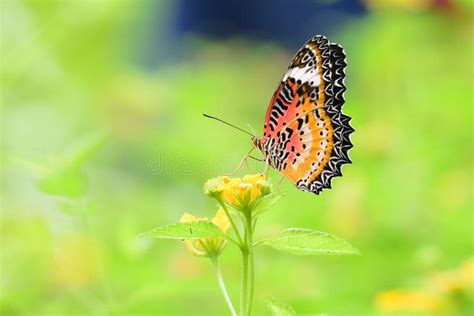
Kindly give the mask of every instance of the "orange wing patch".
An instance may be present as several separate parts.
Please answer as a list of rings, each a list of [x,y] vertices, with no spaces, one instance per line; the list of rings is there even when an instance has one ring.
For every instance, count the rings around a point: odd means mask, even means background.
[[[286,130],[287,134],[291,129],[291,137],[284,150],[289,153],[286,159],[282,173],[291,181],[295,183],[302,180],[307,185],[314,181],[317,176],[325,169],[329,161],[333,146],[333,131],[330,118],[322,108],[308,113],[302,118],[291,124]]]

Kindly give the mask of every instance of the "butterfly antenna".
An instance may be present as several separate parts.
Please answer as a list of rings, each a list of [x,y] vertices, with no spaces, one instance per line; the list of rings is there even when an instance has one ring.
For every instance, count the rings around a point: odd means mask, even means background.
[[[252,126],[248,123],[247,124],[247,125],[250,129],[254,136],[255,134],[256,136],[256,133]]]
[[[243,132],[253,137],[255,137],[255,135],[243,129],[225,121],[216,117],[208,115],[203,113],[203,116],[208,118],[216,120],[234,128]]]

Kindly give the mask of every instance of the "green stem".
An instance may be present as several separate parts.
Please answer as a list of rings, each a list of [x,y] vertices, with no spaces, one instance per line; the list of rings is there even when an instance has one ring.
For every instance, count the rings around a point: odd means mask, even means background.
[[[268,240],[264,239],[259,241],[258,241],[253,244],[253,247],[256,247],[266,242]]]
[[[245,245],[241,248],[242,252],[242,271],[241,282],[240,305],[240,315],[243,316],[247,316],[248,304],[248,289],[249,261],[249,254],[248,249],[246,245]]]
[[[218,282],[220,289],[229,308],[232,316],[237,316],[237,315],[227,291],[226,288],[222,275],[220,267],[220,264],[217,256],[211,256],[211,260],[215,269],[216,274]]]
[[[217,198],[218,203],[219,203],[224,210],[227,216],[236,235],[239,243],[241,248],[243,244],[244,244],[242,238],[233,218],[230,213],[225,204],[222,200],[221,198]]]
[[[103,261],[99,259],[97,263],[98,267],[99,277],[99,285],[101,286],[104,297],[106,302],[108,306],[109,311],[113,310],[115,304],[111,289],[107,282],[105,275],[105,270],[104,266]],[[94,238],[94,233],[91,228],[89,224],[89,220],[87,211],[86,207],[86,203],[85,199],[75,200],[75,203],[80,203],[80,220],[83,227],[83,233],[88,236],[91,236],[91,238]]]
[[[248,286],[249,289],[248,292],[247,312],[249,316],[252,310],[254,286],[254,260],[253,241],[253,237],[254,227],[252,227],[252,222],[251,215],[246,217],[247,240],[247,244],[249,256],[248,261],[249,259]]]
[[[251,314],[253,298],[254,286],[254,269],[253,246],[253,232],[252,221],[250,211],[243,219],[245,229],[244,232],[244,243],[242,249],[242,276],[241,295],[240,316],[247,316]]]

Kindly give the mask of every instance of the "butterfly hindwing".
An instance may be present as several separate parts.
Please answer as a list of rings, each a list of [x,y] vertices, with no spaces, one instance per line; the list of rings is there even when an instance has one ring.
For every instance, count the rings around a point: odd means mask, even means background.
[[[344,93],[346,89],[344,83],[346,62],[345,55],[341,46],[331,43],[323,36],[318,35],[307,42],[294,57],[272,99],[266,116],[261,149],[271,165],[281,172],[301,190],[318,193],[324,188],[330,188],[332,178],[341,175],[341,164],[350,163],[348,152],[352,145],[348,136],[354,131],[349,124],[350,118],[341,112],[344,101]]]

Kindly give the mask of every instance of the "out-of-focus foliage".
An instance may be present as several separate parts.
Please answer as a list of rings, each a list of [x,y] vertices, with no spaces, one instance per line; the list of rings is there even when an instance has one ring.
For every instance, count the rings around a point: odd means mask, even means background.
[[[273,315],[276,316],[289,316],[296,315],[296,313],[293,308],[283,303],[279,302],[272,298],[269,298],[265,301],[267,305],[271,310]]]
[[[241,133],[202,118],[201,113],[214,114],[244,126],[247,122],[260,133],[267,104],[293,52],[273,43],[239,38],[217,42],[191,35],[180,48],[184,53],[155,69],[144,69],[134,63],[148,31],[170,17],[167,2],[101,1],[1,1],[1,47],[2,175],[0,309],[1,315],[74,315],[149,315],[221,315],[226,313],[209,262],[190,256],[180,243],[135,238],[140,232],[177,220],[184,211],[204,217],[214,214],[216,206],[203,197],[202,186],[205,179],[230,171],[250,148],[250,140]],[[425,7],[373,6],[365,17],[351,21],[326,36],[343,45],[348,56],[346,112],[353,117],[353,164],[343,168],[344,177],[334,181],[333,188],[318,196],[300,192],[284,181],[281,188],[287,194],[261,218],[262,236],[268,236],[286,227],[302,227],[331,232],[352,242],[364,255],[343,257],[289,257],[267,248],[256,257],[257,276],[254,308],[257,315],[267,313],[264,298],[273,296],[294,307],[297,313],[461,315],[472,313],[474,299],[472,285],[464,285],[473,274],[462,264],[472,257],[473,162],[472,99],[473,60],[472,5],[467,1],[451,2],[455,7]],[[222,255],[222,266],[234,271],[239,269],[238,252],[230,251]],[[238,281],[228,272],[227,284],[231,297],[238,297]],[[421,301],[433,300],[430,309],[413,308]],[[456,282],[464,286],[455,290],[441,290],[443,284],[452,288]],[[263,165],[254,163],[250,171],[263,170]],[[277,181],[279,175],[272,170],[271,177]]]

